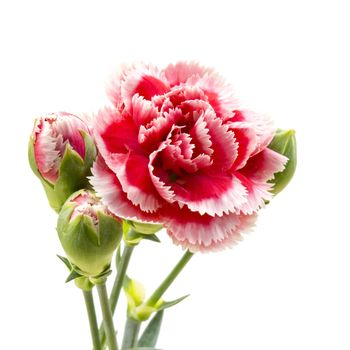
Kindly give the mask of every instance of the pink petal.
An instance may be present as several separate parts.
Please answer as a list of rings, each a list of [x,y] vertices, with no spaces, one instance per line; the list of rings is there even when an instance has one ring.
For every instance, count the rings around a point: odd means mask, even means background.
[[[162,206],[162,200],[154,186],[149,173],[148,166],[148,158],[143,155],[132,152],[125,154],[113,154],[109,157],[105,159],[106,163],[112,171],[116,174],[124,192],[127,194],[127,198],[135,205],[138,205],[142,211],[149,212],[154,212]]]
[[[254,129],[252,124],[245,122],[233,122],[228,124],[230,128],[234,133],[237,144],[238,144],[237,157],[234,162],[232,170],[236,170],[244,167],[246,163],[257,146],[257,137]]]
[[[233,110],[238,107],[238,103],[234,96],[232,88],[221,76],[214,72],[208,74],[207,72],[204,76],[200,77],[193,77],[187,81],[188,84],[193,85],[200,88],[205,94],[210,104],[216,112],[217,116],[223,119],[230,118],[233,114]]]
[[[234,113],[235,113],[234,120],[244,120],[252,125],[255,132],[256,137],[257,141],[255,149],[252,154],[253,155],[258,153],[265,148],[266,148],[271,141],[275,133],[275,129],[273,125],[272,121],[269,117],[247,110],[235,110]]]
[[[212,144],[207,123],[205,121],[203,116],[199,116],[197,120],[194,125],[190,131],[190,134],[195,145],[195,150],[196,154],[204,153],[205,154],[212,155],[213,153],[213,149],[211,148]]]
[[[85,144],[84,139],[82,136],[81,131],[89,132],[88,126],[78,117],[74,115],[64,112],[58,112],[56,121],[54,126],[56,130],[57,134],[62,135],[64,141],[68,141],[74,150],[83,158],[85,157]]]
[[[181,83],[185,83],[189,78],[195,75],[196,76],[202,77],[205,73],[209,73],[213,72],[213,69],[200,66],[197,62],[186,62],[180,61],[179,63],[173,64],[168,65],[164,70],[165,76],[171,86],[178,85]]]
[[[132,116],[135,123],[138,126],[150,123],[152,120],[160,116],[158,109],[154,106],[152,102],[144,99],[144,97],[138,95],[134,95],[132,99]]]
[[[163,178],[168,175],[166,173],[162,168],[158,169],[158,173],[159,171],[161,172],[161,176],[160,176],[155,175],[155,161],[158,155],[168,146],[170,140],[166,140],[168,141],[163,142],[156,151],[152,152],[149,159],[149,164],[148,166],[151,179],[160,196],[165,200],[170,203],[174,203],[174,193],[171,189],[171,187],[166,185],[164,181],[161,180],[161,177]]]
[[[234,133],[230,130],[228,125],[222,124],[222,120],[216,117],[212,110],[208,109],[204,113],[203,117],[207,125],[207,129],[209,130],[210,139],[212,143],[211,148],[213,151],[212,157],[213,163],[213,168],[222,171],[227,170],[231,168],[237,156],[237,151],[238,145],[235,140]]]
[[[246,165],[239,172],[249,179],[254,181],[261,182],[265,182],[269,180],[273,179],[275,173],[283,171],[288,158],[266,147],[264,150],[249,159]]]
[[[163,214],[162,219],[165,227],[168,233],[175,243],[180,245],[184,248],[194,252],[200,251],[202,252],[222,250],[231,247],[242,239],[242,234],[247,232],[253,227],[256,217],[255,215],[249,216],[241,214],[240,215],[232,213],[214,217],[207,215],[202,216],[198,213],[191,212],[185,206],[181,209],[175,206],[171,206],[171,215]]]
[[[131,116],[126,113],[120,113],[117,109],[109,108],[105,108],[99,112],[94,123],[94,134],[98,148],[103,157],[106,158],[112,153],[125,153],[129,150],[140,150],[140,146],[138,143],[138,130]]]
[[[221,216],[225,213],[236,212],[246,201],[246,189],[236,177],[230,176],[223,174],[217,175],[213,175],[198,171],[194,174],[181,176],[173,182],[166,182],[167,185],[171,186],[175,196],[176,201],[181,204],[181,206],[185,205],[192,211],[197,212],[202,215],[207,214],[211,216]]]
[[[124,78],[121,83],[121,96],[126,107],[128,111],[131,105],[132,99],[135,94],[142,96],[147,100],[151,100],[153,96],[157,95],[161,95],[169,91],[169,88],[166,80],[162,73],[154,66],[150,65],[139,64],[131,67],[124,74]]]
[[[142,211],[139,207],[134,205],[127,197],[126,192],[123,192],[121,184],[115,174],[107,167],[102,158],[99,155],[93,166],[92,171],[93,176],[90,178],[90,182],[97,194],[114,214],[120,217],[138,221],[154,223],[160,223],[157,213],[149,213]]]
[[[172,128],[177,122],[183,118],[182,111],[177,108],[176,109],[172,109],[166,112],[157,118],[153,119],[148,125],[141,125],[139,130],[138,141],[144,149],[153,150],[158,147],[159,144],[166,139]]]
[[[270,191],[272,188],[272,184],[264,182],[259,182],[253,181],[240,174],[237,171],[236,175],[239,179],[243,186],[246,188],[247,194],[246,202],[242,203],[239,209],[243,214],[247,214],[251,215],[253,213],[257,211],[265,206],[265,201],[270,201],[273,196]]]

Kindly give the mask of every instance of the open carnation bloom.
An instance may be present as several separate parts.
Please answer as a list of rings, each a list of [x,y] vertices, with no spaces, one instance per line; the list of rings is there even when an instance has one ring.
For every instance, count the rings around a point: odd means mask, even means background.
[[[218,250],[231,245],[241,239],[241,233],[250,229],[254,223],[257,210],[264,205],[264,201],[271,199],[271,184],[267,181],[272,179],[275,173],[283,170],[287,158],[267,148],[274,135],[274,129],[268,119],[252,112],[240,109],[229,85],[211,69],[204,68],[196,64],[181,62],[161,70],[149,65],[133,65],[124,69],[110,87],[109,94],[114,106],[100,111],[94,125],[95,138],[100,155],[94,165],[91,183],[112,212],[121,217],[138,221],[163,224],[174,241],[192,251]]]

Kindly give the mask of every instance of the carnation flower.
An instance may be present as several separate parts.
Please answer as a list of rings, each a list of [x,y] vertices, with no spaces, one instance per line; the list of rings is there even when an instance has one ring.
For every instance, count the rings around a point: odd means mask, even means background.
[[[257,211],[272,198],[271,190],[274,184],[269,181],[274,178],[274,174],[283,170],[288,158],[266,147],[272,139],[275,131],[269,119],[253,112],[242,109],[233,94],[231,86],[214,71],[194,63],[181,62],[161,70],[151,65],[136,65],[125,67],[108,89],[113,106],[105,108],[98,113],[94,127],[96,143],[100,154],[93,166],[91,184],[112,212],[121,217],[142,222],[163,224],[175,243],[189,249],[193,252],[217,250],[233,245],[241,239],[241,234],[253,226]]]

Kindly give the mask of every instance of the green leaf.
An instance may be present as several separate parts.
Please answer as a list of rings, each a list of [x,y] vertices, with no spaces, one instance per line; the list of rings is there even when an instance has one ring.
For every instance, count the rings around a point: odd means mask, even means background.
[[[72,269],[72,267],[68,259],[65,257],[58,255],[57,256],[66,266],[69,270],[70,272]]]
[[[148,347],[148,348],[156,346],[156,345],[160,331],[161,326],[164,312],[164,310],[161,310],[156,313],[147,326],[143,333],[138,342],[138,347],[143,349]]]
[[[175,300],[167,302],[163,302],[159,307],[156,306],[158,311],[160,311],[171,307],[174,306],[179,303],[185,299],[189,296],[189,294]]]
[[[82,275],[73,269],[67,278],[65,282],[67,283],[77,278],[82,276]]]

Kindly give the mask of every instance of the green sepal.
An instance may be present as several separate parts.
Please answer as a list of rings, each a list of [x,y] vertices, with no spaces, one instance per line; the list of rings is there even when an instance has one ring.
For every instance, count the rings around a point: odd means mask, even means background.
[[[88,184],[86,164],[79,154],[74,150],[72,149],[71,145],[67,144],[65,150],[63,157],[60,164],[58,178],[54,186],[54,190],[59,202],[62,206],[69,196],[74,192],[78,190],[83,188],[87,188]]]
[[[288,184],[291,180],[294,175],[296,169],[297,163],[297,150],[295,132],[294,130],[286,130],[278,129],[273,139],[268,147],[272,150],[287,157],[288,159],[285,169],[281,172],[275,174],[273,179],[269,181],[269,182],[274,184],[273,189],[270,191],[275,195],[282,191]]]
[[[97,153],[96,147],[92,137],[86,132],[82,130],[80,132],[84,140],[85,146],[85,154],[84,161],[85,163],[87,168],[91,168],[92,165],[96,157]]]
[[[143,239],[158,243],[161,243],[160,239],[156,236],[158,235],[152,234],[139,234],[141,235]]]
[[[160,224],[154,224],[137,222],[137,221],[126,220],[129,225],[137,232],[141,234],[148,235],[153,234],[161,230],[164,227]]]
[[[172,301],[167,302],[163,301],[160,303],[158,302],[156,306],[155,306],[158,311],[164,310],[171,307],[176,305],[188,297],[189,297],[189,294],[179,298]]]
[[[65,265],[68,269],[70,272],[72,268],[72,266],[67,258],[59,255],[56,255]]]
[[[67,283],[79,277],[82,277],[82,275],[78,272],[75,270],[73,268],[65,281],[65,283]]]
[[[160,243],[160,241],[158,237],[153,233],[147,233],[149,234],[138,232],[134,227],[134,223],[128,220],[124,220],[123,223],[123,237],[125,244],[129,245],[130,246],[135,246],[137,245],[144,239],[159,243]]]
[[[137,344],[138,348],[147,349],[153,349],[152,347],[156,346],[157,341],[159,336],[160,330],[162,323],[163,318],[164,310],[161,310],[156,313],[150,321],[146,328],[145,329]]]

